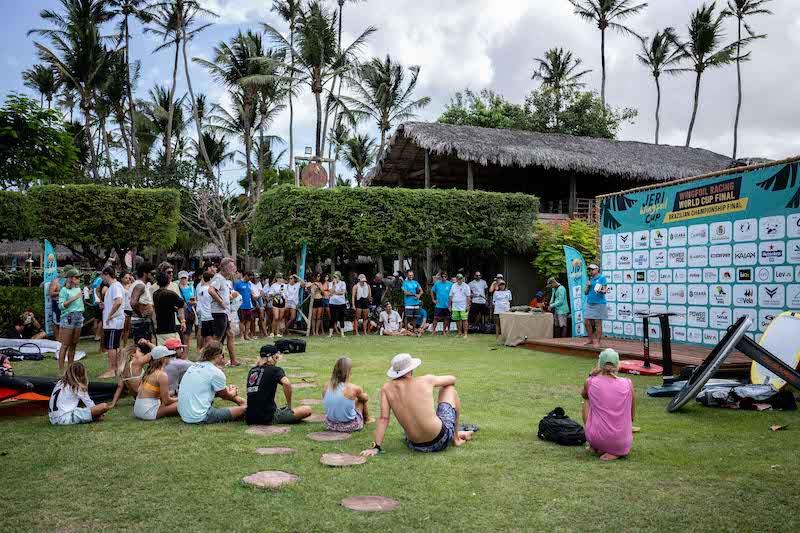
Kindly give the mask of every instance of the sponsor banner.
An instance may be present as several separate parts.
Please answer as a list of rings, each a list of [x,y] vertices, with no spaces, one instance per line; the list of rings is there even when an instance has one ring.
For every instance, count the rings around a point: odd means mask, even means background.
[[[688,280],[687,269],[672,269],[673,275],[673,282],[678,283],[686,283]]]
[[[668,285],[668,302],[671,304],[687,304],[687,289],[686,285]]]
[[[777,283],[790,283],[794,281],[794,271],[793,267],[789,266],[780,266],[774,268],[774,281]]]
[[[751,325],[747,331],[754,332],[757,330],[758,324],[758,318],[757,313],[755,309],[739,308],[734,308],[732,318],[734,322],[738,320],[741,316],[746,316],[751,320]]]
[[[733,254],[733,250],[731,245],[714,245],[709,248],[708,258],[710,266],[715,267],[728,266],[732,264]]]
[[[720,268],[719,271],[719,281],[723,283],[732,283],[735,279],[735,268]]]
[[[687,342],[687,331],[685,327],[676,327],[672,329],[672,336],[673,340],[680,342]]]
[[[729,308],[715,307],[711,307],[709,311],[709,323],[710,327],[718,329],[725,329],[732,324],[732,312]]]
[[[704,268],[702,272],[702,281],[705,283],[714,283],[718,282],[718,273],[717,269],[713,268]]]
[[[733,224],[729,220],[724,222],[716,222],[709,224],[709,240],[712,244],[719,243],[727,243],[732,241],[733,237]]]
[[[709,286],[709,301],[711,305],[722,306],[728,306],[732,305],[732,286],[723,284],[713,284]]]
[[[586,286],[588,282],[588,278],[586,268],[586,263],[581,253],[575,249],[569,246],[564,246],[565,259],[569,290],[572,297],[573,308],[572,333],[573,337],[585,336],[585,328],[583,324],[583,313],[584,299],[583,290]]]
[[[659,270],[658,273],[659,273],[658,280],[661,283],[672,283],[673,279],[673,271],[666,269],[664,270]]]
[[[54,334],[54,327],[55,311],[52,307],[52,300],[48,294],[49,285],[54,279],[58,278],[58,272],[57,259],[54,248],[48,240],[44,240],[44,260],[45,258],[43,282],[45,321],[45,327],[46,333],[49,337]]]
[[[685,326],[687,322],[687,311],[686,307],[680,306],[675,306],[671,305],[666,309],[670,313],[674,313],[676,314],[669,319],[670,324],[676,326]]]

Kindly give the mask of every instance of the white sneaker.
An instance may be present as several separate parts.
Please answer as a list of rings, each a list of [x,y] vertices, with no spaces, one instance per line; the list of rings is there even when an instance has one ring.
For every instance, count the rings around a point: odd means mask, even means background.
[[[384,330],[382,327],[379,332],[379,335],[382,336],[384,335]]]

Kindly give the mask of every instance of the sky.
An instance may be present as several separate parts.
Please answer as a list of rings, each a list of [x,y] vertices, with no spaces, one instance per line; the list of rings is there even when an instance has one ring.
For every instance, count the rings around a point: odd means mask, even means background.
[[[520,104],[538,82],[530,81],[535,59],[552,47],[564,47],[583,59],[583,66],[591,70],[586,88],[600,92],[600,32],[595,26],[578,18],[567,0],[350,0],[344,5],[344,45],[371,24],[379,28],[362,51],[363,59],[389,54],[404,65],[419,65],[421,70],[416,97],[429,96],[432,103],[419,114],[419,120],[436,121],[456,91],[468,88],[477,91],[487,87]],[[774,0],[769,6],[775,15],[756,17],[749,22],[755,31],[769,36],[752,44],[751,60],[742,65],[744,99],[741,119],[739,156],[778,159],[800,154],[800,106],[795,91],[800,64],[800,12],[798,0]],[[641,45],[635,39],[615,33],[606,34],[607,98],[609,105],[636,108],[639,114],[634,123],[622,126],[619,139],[653,142],[656,90],[650,73],[635,59]],[[0,0],[0,100],[11,91],[30,92],[22,83],[21,72],[38,61],[33,42],[41,37],[25,35],[30,28],[42,27],[39,11],[58,8],[58,0]],[[730,155],[737,92],[735,65],[704,73],[698,115],[691,145]],[[203,5],[219,14],[213,27],[200,34],[190,47],[190,56],[210,59],[214,45],[233,36],[239,29],[260,31],[262,21],[289,33],[283,22],[269,11],[270,0],[203,0]],[[673,77],[662,76],[661,143],[683,146],[691,113],[694,73]],[[639,34],[650,35],[670,25],[684,38],[690,13],[702,4],[701,0],[650,0],[646,10],[626,23]],[[150,53],[160,43],[136,28],[132,48],[133,57],[142,61],[142,76],[137,89],[142,98],[155,83],[168,84],[171,78],[171,57],[168,52]],[[311,95],[305,92],[295,102],[295,154],[302,155],[304,147],[313,145],[315,109]],[[225,89],[214,82],[200,66],[192,65],[193,90],[207,94],[212,101],[225,101]],[[288,140],[289,120],[287,111],[276,120],[271,132]],[[224,177],[233,180],[243,174],[239,164],[225,166]],[[727,43],[735,39],[735,19],[726,21]],[[375,125],[364,123],[359,129],[377,135]],[[182,73],[179,77],[179,94],[186,91]]]

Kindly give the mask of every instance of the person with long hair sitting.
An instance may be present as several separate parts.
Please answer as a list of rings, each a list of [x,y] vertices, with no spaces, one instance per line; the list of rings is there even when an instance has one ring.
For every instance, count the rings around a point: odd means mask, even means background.
[[[88,423],[101,419],[103,415],[109,411],[110,407],[107,403],[95,404],[88,394],[88,380],[86,370],[82,363],[74,362],[67,367],[63,377],[57,382],[49,399],[48,408],[49,420],[52,425],[70,425]],[[84,407],[79,407],[80,402],[84,403]]]
[[[366,423],[370,422],[367,406],[369,399],[363,388],[350,382],[352,371],[352,360],[346,356],[337,360],[333,368],[330,380],[323,386],[323,402],[326,413],[325,426],[330,431],[349,433],[360,431]]]
[[[169,416],[176,416],[178,412],[177,398],[170,396],[169,380],[165,368],[169,361],[169,357],[175,355],[175,351],[171,350],[164,346],[156,346],[150,352],[150,361],[141,379],[136,400],[134,406],[133,413],[136,418],[150,421]]]
[[[633,438],[633,421],[635,414],[635,405],[633,385],[630,379],[620,377],[616,375],[619,365],[619,354],[612,349],[605,349],[600,353],[598,365],[586,381],[581,394],[585,401],[583,407],[583,417],[587,441],[590,451],[599,454],[602,461],[610,461],[628,455],[631,449]]]

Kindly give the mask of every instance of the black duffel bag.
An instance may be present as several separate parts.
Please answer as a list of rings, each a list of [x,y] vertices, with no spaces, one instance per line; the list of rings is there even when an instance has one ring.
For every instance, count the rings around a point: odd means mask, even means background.
[[[302,339],[282,339],[275,342],[276,348],[282,353],[302,353],[306,352],[306,341]]]
[[[557,407],[552,411],[539,422],[537,435],[540,439],[556,443],[562,445],[570,446],[581,445],[586,442],[584,428],[579,424],[567,416],[562,407]]]

